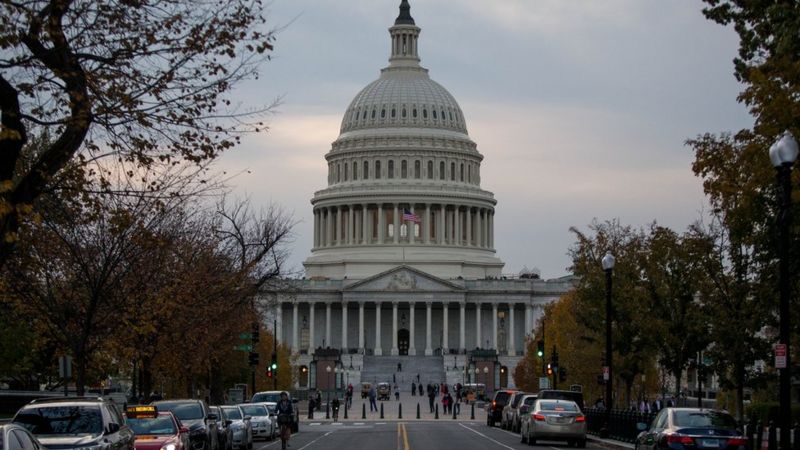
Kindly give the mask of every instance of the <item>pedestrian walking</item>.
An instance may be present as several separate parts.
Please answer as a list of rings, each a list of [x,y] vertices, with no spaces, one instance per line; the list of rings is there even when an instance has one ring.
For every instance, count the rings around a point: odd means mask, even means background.
[[[400,397],[400,393],[399,389],[397,385],[395,385],[394,388],[394,394],[396,401],[399,401]]]
[[[377,397],[376,391],[374,386],[373,385],[370,389],[369,394],[370,408],[370,412],[376,411],[377,413],[378,409],[376,402],[376,395]]]
[[[416,395],[416,383],[412,381],[412,384],[411,395],[414,396]]]
[[[423,387],[421,383],[419,383],[418,386],[418,390],[419,396],[423,396]]]
[[[434,413],[435,393],[435,388],[431,385],[429,383],[428,388],[428,393],[429,401],[430,413]]]

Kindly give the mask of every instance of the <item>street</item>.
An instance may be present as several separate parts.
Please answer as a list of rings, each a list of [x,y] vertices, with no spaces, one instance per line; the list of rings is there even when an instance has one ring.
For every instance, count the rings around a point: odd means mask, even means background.
[[[546,442],[533,447],[520,443],[519,435],[495,427],[491,428],[478,422],[462,423],[451,421],[401,421],[340,423],[306,422],[302,425],[301,432],[292,436],[290,443],[292,450],[323,449],[373,450],[394,448],[398,450],[451,449],[466,450],[491,449],[570,449],[564,442]],[[280,447],[280,440],[272,442],[257,442],[254,446],[255,450],[272,450]],[[586,444],[588,449],[600,449],[590,441]]]

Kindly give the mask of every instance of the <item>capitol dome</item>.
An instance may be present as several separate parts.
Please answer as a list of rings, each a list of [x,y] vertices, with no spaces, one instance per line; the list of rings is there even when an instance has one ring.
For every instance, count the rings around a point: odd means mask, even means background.
[[[303,263],[310,278],[335,278],[362,279],[399,265],[407,265],[444,278],[486,278],[499,276],[503,263],[494,254],[494,195],[480,187],[482,156],[468,134],[463,112],[454,97],[441,85],[430,78],[428,71],[420,65],[418,46],[420,31],[411,15],[408,0],[401,0],[400,13],[390,30],[390,64],[381,70],[380,77],[358,92],[344,114],[339,135],[325,156],[328,164],[328,187],[316,192],[313,199],[315,233],[312,255]]]

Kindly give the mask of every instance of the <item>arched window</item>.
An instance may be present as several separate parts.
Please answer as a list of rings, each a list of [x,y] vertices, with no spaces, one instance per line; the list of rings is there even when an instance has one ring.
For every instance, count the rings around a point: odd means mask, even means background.
[[[464,182],[465,176],[464,168],[464,164],[462,163],[461,162],[460,169],[460,181],[463,182]]]
[[[401,162],[401,178],[406,179],[408,174],[407,172],[408,172],[407,162],[408,161],[404,160],[402,161]]]
[[[386,110],[384,107],[381,111],[381,118],[385,118],[386,114]]]
[[[391,113],[391,117],[394,118],[396,117],[396,109],[394,108],[392,108]]]
[[[362,178],[365,180],[369,179],[369,163],[366,161],[364,161],[363,164],[363,169]]]
[[[427,109],[423,109],[423,118],[426,119],[428,118],[428,114]]]
[[[414,178],[416,179],[420,179],[421,177],[421,163],[418,159],[416,162],[415,160],[414,174]]]
[[[434,176],[433,171],[433,161],[428,161],[427,166],[427,178],[429,179],[433,179]]]
[[[375,166],[375,179],[380,179],[382,175],[381,168],[381,161],[376,161]]]
[[[406,118],[407,114],[407,112],[405,108],[403,108],[402,111],[402,118]]]
[[[369,112],[365,109],[363,112],[362,119],[366,119],[367,117],[367,112]]]
[[[391,160],[388,163],[388,177],[389,179],[393,179],[394,177],[394,162],[395,161]]]
[[[467,176],[467,182],[470,183],[471,183],[472,166],[471,164],[466,168],[468,169]]]
[[[450,171],[450,179],[451,181],[455,181],[455,176],[456,172],[455,163],[453,162],[451,162]]]
[[[445,162],[443,161],[440,162],[439,171],[439,176],[440,180],[445,180],[446,175],[445,172]]]
[[[344,180],[345,182],[348,181],[348,172],[349,172],[348,168],[348,164],[346,162],[344,165]]]
[[[418,115],[417,110],[415,107],[412,111],[412,116],[413,118],[417,118]]]
[[[358,166],[357,162],[353,162],[353,168],[352,172],[353,176],[353,179],[355,182],[358,178]]]
[[[373,109],[371,114],[371,118],[374,119],[376,118],[376,111],[377,110]]]
[[[437,112],[434,108],[434,110],[432,110],[433,118],[435,121],[437,118]]]
[[[337,171],[337,182],[340,182],[341,180],[341,165],[339,164],[337,164],[336,173]]]

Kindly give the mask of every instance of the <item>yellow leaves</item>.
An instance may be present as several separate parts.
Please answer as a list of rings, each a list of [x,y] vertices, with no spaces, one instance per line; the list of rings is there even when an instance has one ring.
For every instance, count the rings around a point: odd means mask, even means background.
[[[13,181],[11,180],[4,180],[0,182],[0,193],[10,192],[13,188]]]
[[[18,141],[23,139],[22,135],[19,131],[4,126],[0,128],[0,140],[13,141]]]

